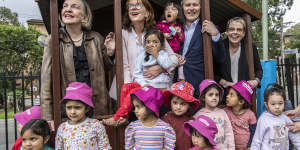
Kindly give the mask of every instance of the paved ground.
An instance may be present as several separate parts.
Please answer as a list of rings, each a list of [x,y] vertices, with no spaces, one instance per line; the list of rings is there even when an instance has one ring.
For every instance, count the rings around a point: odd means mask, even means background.
[[[9,142],[8,150],[10,150],[13,144],[14,144],[15,138],[14,123],[14,119],[8,119],[8,144]],[[5,125],[5,120],[0,120],[0,150],[6,150],[6,146]]]

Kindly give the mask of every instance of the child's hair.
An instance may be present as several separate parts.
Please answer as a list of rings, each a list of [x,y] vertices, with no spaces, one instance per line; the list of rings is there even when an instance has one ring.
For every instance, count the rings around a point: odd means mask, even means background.
[[[270,96],[275,94],[278,95],[282,96],[284,101],[285,101],[286,97],[283,87],[282,87],[278,84],[272,83],[274,84],[268,84],[266,91],[265,89],[264,96],[264,102],[268,102]],[[267,88],[270,87],[271,86],[271,88]]]
[[[48,137],[50,134],[50,129],[48,124],[46,120],[40,119],[33,119],[31,120],[23,126],[22,130],[21,131],[21,136],[23,136],[25,132],[25,131],[30,130],[35,134],[43,137],[44,138]]]
[[[218,90],[219,94],[219,101],[218,105],[219,105],[222,99],[221,95],[222,91],[222,89],[220,89],[220,87],[215,84],[212,84],[209,86],[204,90],[203,91],[200,96],[200,108],[206,107],[205,106],[205,96],[208,91],[214,88]]]
[[[184,113],[188,116],[192,116],[195,112],[193,108],[193,103],[191,103],[187,102],[189,106],[189,107],[186,113]],[[177,95],[172,95],[170,97],[170,103],[172,103],[173,98]],[[177,96],[177,97],[178,97],[179,96]],[[170,106],[171,106],[171,105],[170,104]]]
[[[162,48],[164,45],[164,40],[165,40],[164,36],[162,32],[156,28],[154,28],[147,30],[147,31],[144,37],[144,46],[146,42],[146,40],[149,36],[153,34],[156,35],[160,42]],[[150,54],[146,52],[146,55],[144,60],[146,61],[150,60],[149,59]]]
[[[64,100],[61,104],[61,111],[62,109],[61,113],[63,114],[61,114],[63,118],[67,118],[66,109],[66,103],[70,101],[75,101],[73,100],[68,99]],[[76,101],[79,102],[83,104],[84,104],[85,108],[89,110],[86,114],[86,117],[90,117],[89,118],[93,117],[94,112],[93,108],[86,104],[78,100]]]
[[[197,136],[198,137],[203,137],[204,139],[205,144],[209,147],[212,148],[213,146],[209,141],[207,138],[202,135],[200,135],[202,134],[198,132],[194,127],[190,126],[190,134],[193,135]]]
[[[242,109],[246,109],[250,108],[250,104],[244,99],[238,91],[233,88],[230,89],[233,89],[236,93],[239,101],[244,101],[244,103],[242,107]]]
[[[135,99],[136,100],[145,107],[146,107],[147,115],[152,115],[156,117],[157,118],[156,114],[150,109],[149,108],[145,106],[144,102],[139,99],[136,95],[132,94],[131,97],[132,103],[131,101],[133,107],[133,100]]]
[[[165,10],[168,6],[173,5],[176,9],[177,7],[178,13],[176,20],[176,24],[177,23],[181,25],[185,24],[184,23],[184,16],[182,8],[177,2],[173,0],[169,0],[166,4],[165,6]],[[162,20],[166,20],[165,15],[166,14],[163,14],[160,19]]]

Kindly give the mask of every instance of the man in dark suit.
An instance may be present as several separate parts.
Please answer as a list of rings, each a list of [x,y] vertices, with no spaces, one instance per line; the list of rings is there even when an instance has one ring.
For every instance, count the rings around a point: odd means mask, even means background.
[[[220,39],[220,34],[218,30],[215,25],[211,22],[207,20],[201,21],[199,17],[201,8],[201,0],[182,0],[182,5],[184,13],[185,19],[184,31],[185,35],[185,39],[184,43],[181,47],[179,53],[185,57],[185,62],[178,70],[178,80],[185,80],[192,84],[195,89],[195,96],[198,97],[199,95],[199,91],[198,87],[201,82],[205,79],[204,64],[203,44],[202,39],[202,33],[206,32],[212,36],[212,53],[215,61],[221,62],[224,60],[225,52],[224,54],[225,48],[223,43]]]

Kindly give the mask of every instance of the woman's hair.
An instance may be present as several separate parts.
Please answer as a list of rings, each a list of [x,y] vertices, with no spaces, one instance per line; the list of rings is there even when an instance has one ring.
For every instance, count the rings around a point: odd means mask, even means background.
[[[154,19],[154,10],[151,5],[149,1],[147,0],[139,0],[137,1],[141,1],[147,12],[148,12],[149,16],[145,18],[145,23],[144,25],[145,29],[143,30],[151,29],[149,28],[154,28],[156,25],[156,23]],[[129,12],[128,8],[129,0],[127,0],[126,3],[126,10],[124,14],[123,21],[123,28],[126,30],[131,31],[132,23],[129,17],[128,10]]]
[[[68,99],[64,100],[61,104],[61,114],[63,118],[67,118],[68,117],[66,111],[66,103],[70,101],[75,101],[73,100]],[[80,101],[76,100],[76,101],[81,103],[86,107],[84,108],[89,110],[88,111],[86,114],[86,117],[90,117],[89,118],[93,117],[94,111],[94,109],[88,105]]]
[[[274,84],[269,84],[267,87],[267,88],[264,92],[264,102],[266,102],[267,103],[269,99],[269,97],[272,95],[276,95],[274,94],[282,96],[284,101],[285,101],[286,97],[284,89],[280,85],[276,84],[272,83]],[[268,88],[269,87],[271,86],[271,88]]]
[[[195,135],[197,137],[203,137],[204,139],[205,144],[209,147],[212,148],[213,146],[209,141],[207,138],[202,135],[200,135],[202,134],[198,132],[194,127],[190,126],[190,133],[191,135]]]
[[[31,120],[23,126],[22,130],[21,131],[21,136],[23,136],[25,132],[25,131],[30,130],[35,134],[43,137],[44,138],[45,138],[50,135],[50,129],[47,121],[42,119],[33,119]]]
[[[144,47],[146,42],[146,41],[149,36],[153,34],[157,36],[156,37],[159,39],[161,47],[161,48],[164,47],[164,40],[165,40],[164,36],[162,32],[156,28],[152,28],[148,30],[147,30],[145,35],[144,38]],[[146,56],[144,60],[146,61],[150,60],[149,59],[150,54],[146,52]]]
[[[189,107],[186,113],[184,113],[188,116],[192,116],[195,112],[193,108],[193,103],[187,102],[189,106]],[[170,107],[173,99],[176,95],[172,95],[171,94],[170,99],[169,103],[170,101]]]
[[[156,117],[157,118],[156,114],[150,109],[146,106],[145,106],[144,102],[139,99],[136,95],[132,94],[131,97],[132,103],[131,101],[133,107],[134,105],[133,104],[133,100],[137,100],[137,102],[144,106],[146,108],[147,114],[148,115],[152,115]]]
[[[250,108],[250,104],[245,100],[246,99],[242,97],[240,93],[233,88],[232,88],[236,93],[239,101],[243,101],[244,103],[242,107],[242,109],[246,109]]]
[[[244,33],[246,30],[246,23],[244,19],[240,17],[233,17],[235,18],[231,18],[227,23],[226,30],[228,30],[229,26],[232,22],[238,22],[242,24],[243,26]]]
[[[86,22],[84,23],[82,23],[82,29],[87,31],[91,30],[92,26],[92,21],[93,17],[92,12],[87,2],[85,1],[87,0],[81,0],[81,1],[83,5],[83,13],[84,17],[86,20]],[[59,21],[62,27],[63,26],[64,28],[65,24],[62,22],[61,13],[59,16]]]
[[[218,86],[215,84],[211,84],[211,85],[204,89],[199,98],[200,98],[200,108],[203,108],[205,105],[205,96],[208,91],[214,88],[218,90],[219,94],[219,101],[218,105],[219,105],[222,99],[221,95],[222,89]]]
[[[169,6],[173,5],[176,9],[177,7],[178,13],[176,20],[176,23],[183,25],[184,23],[184,16],[182,8],[177,2],[170,0],[170,2],[169,0],[165,6],[165,9]],[[166,20],[165,15],[166,14],[163,14],[160,19],[162,20]]]

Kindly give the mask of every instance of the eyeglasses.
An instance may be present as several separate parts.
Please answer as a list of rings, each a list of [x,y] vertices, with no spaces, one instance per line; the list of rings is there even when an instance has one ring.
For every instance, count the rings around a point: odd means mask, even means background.
[[[227,32],[232,32],[237,31],[235,32],[240,33],[244,32],[244,29],[242,28],[229,28],[228,27]]]
[[[144,5],[141,3],[138,3],[134,4],[128,4],[128,10],[135,8],[136,9],[141,9]]]

